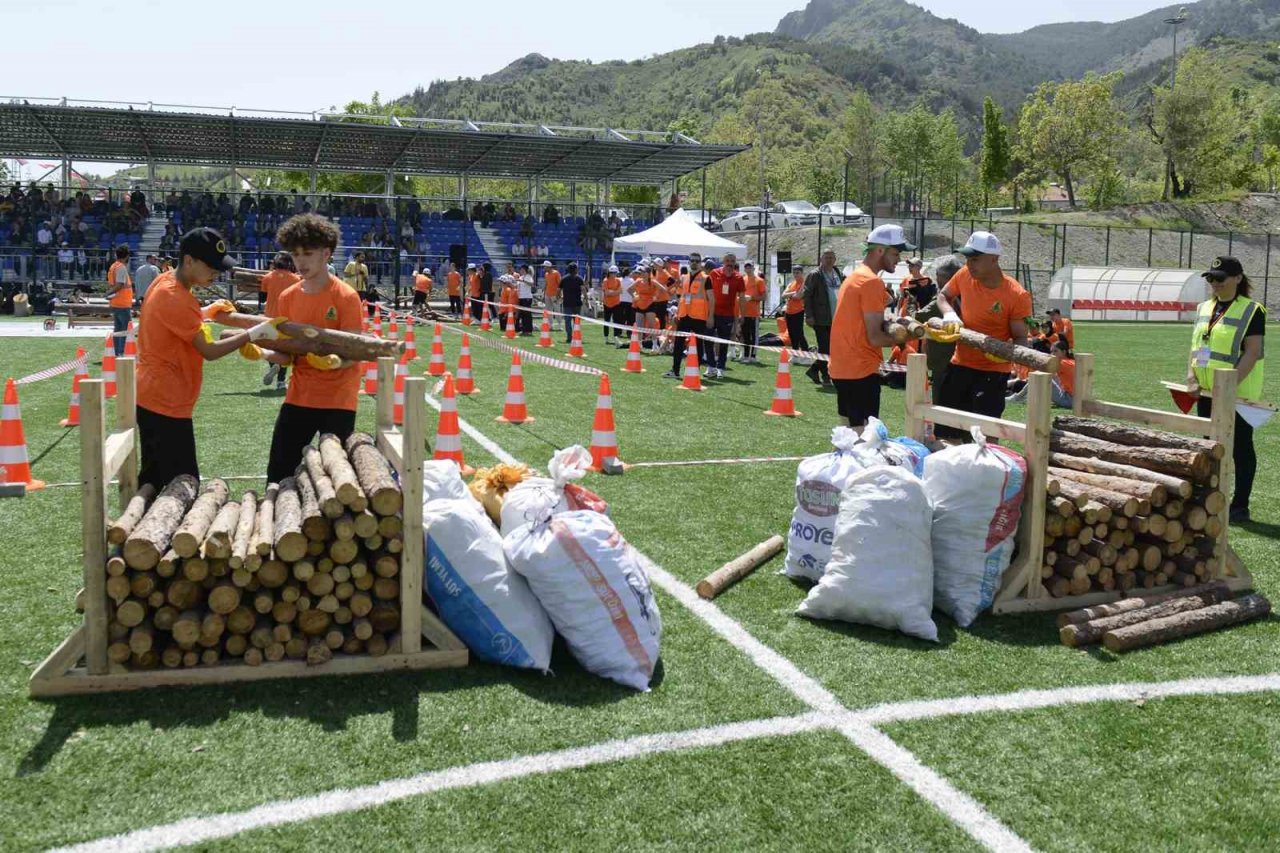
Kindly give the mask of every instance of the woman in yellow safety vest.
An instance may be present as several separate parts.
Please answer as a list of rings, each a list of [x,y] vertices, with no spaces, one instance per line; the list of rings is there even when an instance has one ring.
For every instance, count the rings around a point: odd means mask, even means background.
[[[1218,256],[1203,275],[1213,294],[1212,298],[1200,304],[1192,338],[1187,385],[1192,394],[1212,392],[1213,372],[1217,368],[1235,369],[1238,373],[1238,398],[1258,401],[1262,396],[1264,372],[1263,345],[1266,311],[1262,305],[1250,298],[1251,285],[1238,259],[1228,256]],[[1257,459],[1253,441],[1253,428],[1237,413],[1235,419],[1234,454],[1235,488],[1230,507],[1230,522],[1235,523],[1249,521],[1249,502],[1257,465]],[[1213,401],[1207,396],[1198,398],[1197,412],[1200,417],[1209,417]]]

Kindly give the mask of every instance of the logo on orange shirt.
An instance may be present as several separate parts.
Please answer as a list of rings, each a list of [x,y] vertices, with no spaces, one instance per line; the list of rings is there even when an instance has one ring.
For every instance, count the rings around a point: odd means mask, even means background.
[[[336,307],[330,306],[325,314],[325,320],[337,320],[337,314]]]
[[[997,300],[992,304],[991,309],[991,313],[996,314],[1000,313],[1002,309],[1001,302]]]

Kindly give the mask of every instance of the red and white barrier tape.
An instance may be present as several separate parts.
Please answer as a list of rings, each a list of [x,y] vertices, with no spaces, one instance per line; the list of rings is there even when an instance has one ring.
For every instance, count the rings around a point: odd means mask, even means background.
[[[472,343],[509,354],[519,353],[523,362],[552,367],[574,373],[598,376],[604,374],[604,370],[588,365],[566,361],[535,352],[515,347],[495,341],[478,334],[474,330],[441,323],[441,327],[457,334],[469,334]],[[425,326],[434,322],[418,318],[404,318],[420,326]]]
[[[802,456],[783,456],[775,457],[734,458],[678,461],[626,462],[627,468],[647,468],[670,467],[699,466],[725,464],[739,464],[762,463],[789,462],[800,461],[806,458]]]
[[[73,359],[73,360],[48,368],[15,380],[15,385],[21,385],[33,383],[55,377],[77,369],[86,367],[86,359]]]

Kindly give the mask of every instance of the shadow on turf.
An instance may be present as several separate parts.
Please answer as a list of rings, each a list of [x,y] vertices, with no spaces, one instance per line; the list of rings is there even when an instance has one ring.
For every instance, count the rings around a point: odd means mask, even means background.
[[[58,447],[68,436],[72,434],[75,430],[71,428],[66,428],[57,438],[30,461],[30,465],[35,465],[42,461],[47,455]]]
[[[392,712],[391,735],[398,743],[419,740],[421,703],[446,702],[450,693],[484,687],[511,688],[540,703],[570,707],[583,707],[610,704],[639,696],[636,691],[586,672],[572,657],[559,636],[553,650],[551,675],[476,662],[463,669],[348,677],[331,677],[232,684],[219,687],[175,687],[100,696],[76,696],[37,700],[53,706],[53,713],[42,735],[21,760],[14,775],[19,778],[40,773],[78,731],[91,728],[128,727],[145,720],[158,730],[211,726],[228,720],[234,712],[307,720],[329,732],[342,731],[354,717]],[[665,664],[659,658],[650,687],[657,690],[665,680]],[[426,735],[430,737],[430,707]]]

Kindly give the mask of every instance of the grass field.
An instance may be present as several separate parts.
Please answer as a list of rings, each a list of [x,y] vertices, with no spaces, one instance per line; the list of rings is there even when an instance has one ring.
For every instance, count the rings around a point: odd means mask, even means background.
[[[687,607],[687,585],[768,535],[785,532],[793,506],[794,462],[635,468],[622,477],[592,477],[623,533],[672,577],[656,584],[665,627],[661,668],[651,692],[641,695],[588,675],[558,646],[550,678],[478,664],[459,671],[178,690],[34,702],[25,697],[29,672],[77,623],[71,601],[80,584],[77,435],[56,425],[66,412],[68,377],[22,386],[22,411],[36,476],[58,486],[0,505],[0,764],[0,849],[26,850],[76,843],[190,819],[189,830],[127,839],[126,847],[200,841],[209,849],[404,848],[963,849],[1017,840],[1043,849],[1261,848],[1280,831],[1278,695],[1190,696],[926,719],[891,718],[873,730],[864,712],[883,703],[1087,686],[1280,673],[1280,618],[1122,656],[1061,648],[1050,615],[984,617],[967,630],[938,615],[941,642],[934,645],[871,628],[803,620],[792,614],[805,591],[766,568],[702,609]],[[610,371],[622,458],[630,462],[808,455],[827,449],[836,401],[794,372],[799,419],[766,418],[777,363],[737,367],[702,395],[676,391],[667,359],[646,356],[643,376],[623,374],[624,351],[601,347],[598,328],[584,330],[589,364]],[[478,396],[459,399],[461,416],[513,457],[542,467],[557,447],[590,439],[596,379],[526,362],[524,372],[532,425],[497,425],[510,357],[473,344]],[[261,475],[280,394],[260,385],[261,368],[233,357],[209,366],[196,420],[202,472],[207,476]],[[1181,379],[1188,335],[1183,327],[1079,323],[1078,345],[1098,356],[1097,392],[1103,398],[1169,409],[1158,379]],[[1232,530],[1232,542],[1265,594],[1280,592],[1280,434],[1273,425],[1257,433],[1260,463],[1251,524]],[[72,357],[76,340],[0,337],[0,375],[24,375]],[[902,424],[901,394],[886,390],[883,418],[895,432]],[[479,467],[494,459],[465,435],[467,461]],[[346,788],[356,793],[284,806],[277,802]],[[278,819],[229,817],[260,806],[280,809]],[[229,814],[224,830],[211,836],[203,816]],[[513,770],[501,761],[535,754],[534,767]],[[360,788],[412,776],[411,787]],[[457,336],[445,334],[448,361],[456,362]],[[359,421],[372,427],[372,404],[365,401]],[[1275,370],[1267,380],[1268,398],[1278,399]]]

